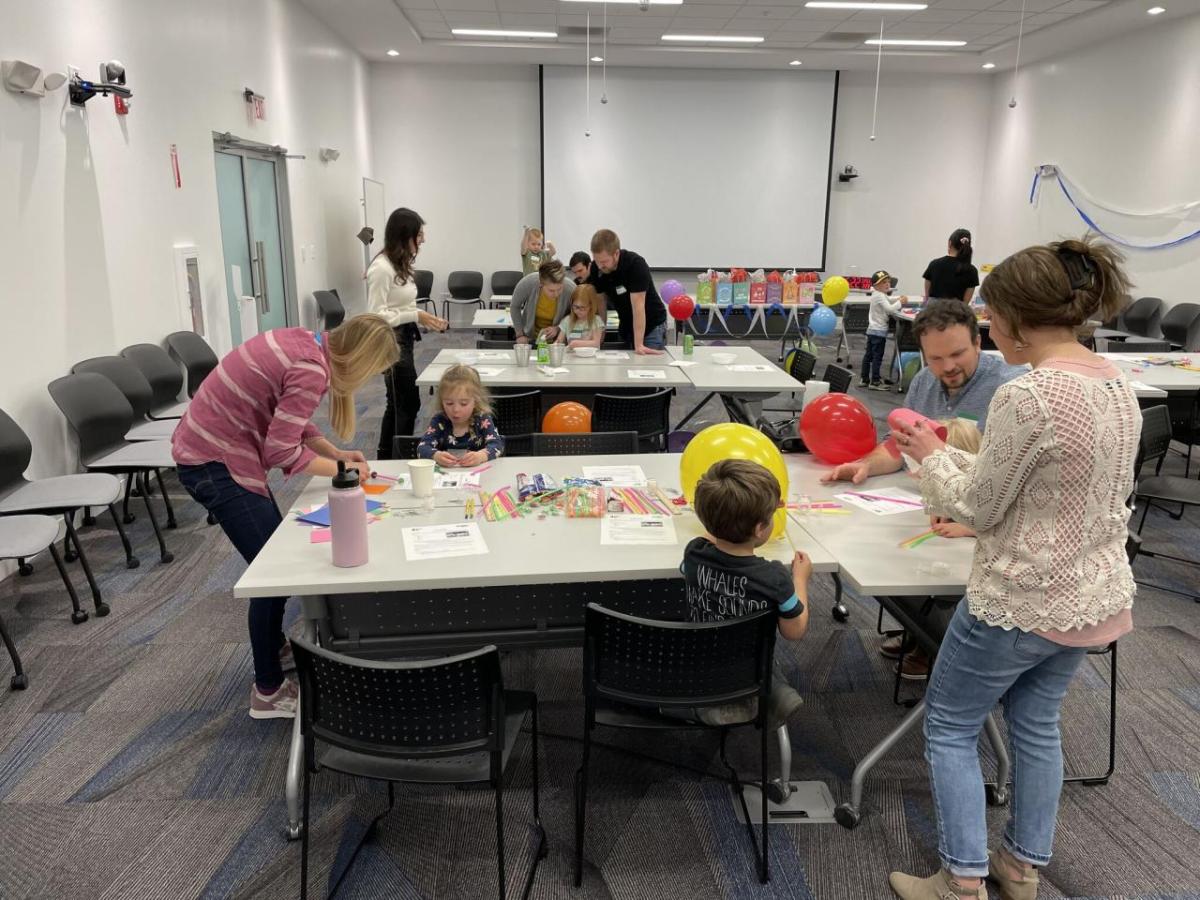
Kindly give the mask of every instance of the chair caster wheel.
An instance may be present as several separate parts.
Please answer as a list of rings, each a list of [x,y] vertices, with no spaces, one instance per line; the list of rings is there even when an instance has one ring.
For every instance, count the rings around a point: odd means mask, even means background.
[[[288,841],[296,841],[301,839],[303,826],[300,823],[294,826],[290,825],[285,826],[284,833],[285,839]]]
[[[779,805],[785,803],[791,792],[791,787],[790,783],[783,783],[778,780],[773,780],[767,784],[766,796],[769,802]]]
[[[840,623],[844,623],[848,621],[849,615],[848,609],[842,604],[838,604],[832,608],[832,615],[835,621]]]
[[[123,524],[132,524],[136,520],[136,516],[131,513],[123,515],[122,520]]]
[[[71,615],[71,619],[72,623],[78,625],[88,620],[89,616],[87,612],[81,611],[74,611]]]
[[[102,602],[95,606],[95,615],[98,617],[104,617],[110,614],[110,608],[108,604]]]
[[[213,514],[209,513],[206,518],[206,524],[211,526],[217,524],[216,518]]]
[[[174,555],[170,552],[165,552],[160,557],[160,563],[164,564],[168,564],[174,561]]]
[[[25,690],[28,686],[28,679],[26,674],[22,673],[23,674],[11,676],[10,687],[13,690]]]
[[[69,551],[63,554],[63,558],[65,562],[70,563],[75,562],[78,558],[78,554],[72,551]]]
[[[861,815],[858,810],[847,804],[844,803],[837,806],[834,811],[835,819],[840,825],[849,830],[853,830],[861,822]]]
[[[83,517],[82,522],[83,526],[94,526],[96,523],[96,517],[90,515]]]
[[[34,567],[28,563],[24,563],[19,566],[19,574],[23,577],[28,577],[32,575],[34,571]]]
[[[127,560],[126,565],[128,569],[137,569],[140,565],[140,560],[136,557],[128,557]]]
[[[986,801],[989,806],[997,806],[1002,807],[1008,805],[1009,797],[1007,786],[1002,787],[988,783],[985,787],[985,793]]]

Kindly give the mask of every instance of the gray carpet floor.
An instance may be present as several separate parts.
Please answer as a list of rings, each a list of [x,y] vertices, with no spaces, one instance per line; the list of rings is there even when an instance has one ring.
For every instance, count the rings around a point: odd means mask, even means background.
[[[113,614],[75,626],[49,559],[37,559],[33,576],[0,582],[0,608],[24,656],[31,683],[25,692],[0,691],[0,899],[297,897],[299,846],[283,840],[283,783],[290,722],[250,720],[245,713],[251,670],[244,606],[230,592],[244,565],[170,476],[180,527],[168,535],[176,561],[160,566],[143,509],[130,529],[143,565],[127,571],[111,525],[84,529],[85,543]],[[877,767],[868,784],[864,822],[852,832],[835,825],[772,826],[772,882],[760,887],[725,785],[710,775],[718,770],[714,739],[693,734],[647,739],[617,733],[602,737],[619,749],[595,751],[584,888],[572,889],[572,788],[582,718],[577,651],[507,655],[506,682],[538,691],[542,704],[542,816],[551,845],[532,892],[536,898],[886,898],[888,870],[931,871],[936,865],[936,836],[921,737],[913,734]],[[1055,858],[1043,875],[1042,898],[1200,898],[1200,604],[1148,587],[1137,596],[1134,633],[1120,642],[1118,772],[1107,786],[1064,789]],[[784,672],[807,699],[791,726],[795,779],[823,779],[838,801],[846,798],[852,766],[905,712],[891,703],[892,671],[876,651],[874,600],[850,596],[851,622],[839,626],[827,615],[833,588],[817,577],[812,628],[803,643],[779,649]],[[341,898],[471,898],[496,896],[491,791],[401,788],[396,808],[358,858],[338,892]],[[365,824],[386,805],[383,786],[324,773],[315,780],[312,891],[321,896],[341,871]],[[1095,772],[1106,763],[1108,668],[1103,657],[1085,662],[1064,707],[1063,734],[1068,772]],[[521,740],[507,796],[510,895],[515,895],[531,860],[528,742]],[[1195,513],[1178,522],[1152,511],[1146,545],[1200,558]],[[1135,569],[1140,579],[1182,590],[1197,589],[1195,569],[1144,559]],[[374,447],[383,397],[375,388],[361,395],[359,448]],[[755,772],[756,739],[748,733],[731,741],[733,759],[747,773]],[[419,344],[422,363],[442,346],[465,346],[470,333],[458,332]],[[896,395],[863,395],[881,422]],[[680,392],[673,421],[700,399],[694,392]],[[720,404],[711,403],[696,424],[724,420]],[[289,501],[297,485],[275,482],[281,503]],[[988,822],[998,836],[1006,813],[995,808]]]

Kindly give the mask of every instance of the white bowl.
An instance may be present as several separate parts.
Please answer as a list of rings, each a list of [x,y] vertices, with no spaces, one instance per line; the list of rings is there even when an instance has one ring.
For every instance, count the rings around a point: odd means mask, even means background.
[[[479,361],[480,357],[478,353],[472,352],[462,352],[457,354],[457,359],[460,364],[474,366]]]
[[[581,358],[590,358],[595,356],[597,352],[597,348],[593,347],[578,347],[571,350],[577,356]]]
[[[712,359],[716,364],[723,365],[728,365],[733,364],[737,357],[736,353],[726,352],[719,352],[712,354]]]

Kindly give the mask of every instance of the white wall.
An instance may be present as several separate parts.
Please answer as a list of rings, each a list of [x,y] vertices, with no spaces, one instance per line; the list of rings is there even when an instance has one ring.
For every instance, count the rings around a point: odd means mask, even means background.
[[[435,272],[434,296],[440,295],[449,271],[463,269],[483,271],[486,284],[493,270],[521,269],[519,247],[523,226],[537,224],[540,218],[540,157],[538,72],[533,66],[420,65],[375,64],[371,68],[371,129],[377,176],[385,185],[388,211],[403,206],[416,210],[426,221],[426,240],[417,267]],[[381,240],[371,250],[381,249]]]
[[[207,336],[221,354],[230,348],[211,132],[230,131],[247,139],[284,146],[309,158],[288,162],[298,298],[306,309],[313,289],[336,286],[346,299],[361,297],[362,246],[352,237],[361,225],[361,176],[370,174],[366,64],[301,6],[289,0],[208,0],[204,3],[117,1],[100,4],[55,0],[0,0],[4,58],[22,58],[49,71],[76,64],[86,78],[96,78],[100,61],[116,58],[125,63],[134,97],[130,116],[118,119],[109,98],[97,97],[82,114],[68,106],[65,88],[40,101],[0,90],[0,296],[6,323],[0,334],[0,405],[29,432],[35,447],[33,474],[51,474],[71,469],[65,426],[45,387],[85,357],[113,353],[134,342],[160,342],[167,333],[191,326],[176,290],[172,246],[191,243],[199,247]],[[240,93],[248,85],[267,98],[267,121],[249,124]],[[175,189],[168,160],[171,143],[178,146],[183,186]],[[328,165],[317,160],[317,146],[333,146],[343,155]]]
[[[999,258],[1026,245],[1084,233],[1087,228],[1053,181],[1043,181],[1040,203],[1034,208],[1028,201],[1034,166],[1053,162],[1100,201],[1127,209],[1152,210],[1200,199],[1197,139],[1200,134],[1200,16],[1161,23],[1030,68],[1021,73],[1015,110],[1007,107],[1012,91],[1011,77],[997,79],[991,103],[991,121],[983,227]],[[1200,301],[1200,242],[1200,238],[1175,249],[1154,251],[1126,250],[1128,270],[1136,284],[1134,296],[1153,295],[1171,301]],[[1182,229],[1152,231],[1127,218],[1100,213],[1097,223],[1149,244],[1181,234]],[[1192,217],[1190,231],[1200,229],[1200,217]]]

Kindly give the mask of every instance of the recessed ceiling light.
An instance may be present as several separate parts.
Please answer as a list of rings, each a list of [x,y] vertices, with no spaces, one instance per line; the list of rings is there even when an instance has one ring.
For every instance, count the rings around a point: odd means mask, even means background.
[[[1167,10],[1163,7],[1159,6],[1148,8],[1147,13],[1150,15],[1158,15],[1163,13]]]
[[[460,36],[497,37],[540,38],[554,39],[558,36],[556,32],[496,29],[483,29],[457,28],[452,30],[452,34]]]
[[[390,57],[396,57],[400,55],[399,51],[394,49],[390,49],[386,51],[386,55]]]
[[[601,63],[605,60],[600,56],[594,56],[590,58],[590,62],[597,63]]]
[[[989,62],[982,64],[982,68],[986,70],[995,69],[995,63]]]
[[[795,59],[789,62],[789,66],[798,66],[802,65],[802,60]]]
[[[827,9],[848,9],[873,11],[916,11],[928,9],[928,4],[924,3],[890,2],[870,2],[866,0],[859,2],[852,2],[852,0],[810,0],[804,4],[806,8]]]
[[[866,45],[929,47],[960,47],[966,45],[966,41],[958,40],[919,40],[897,39],[880,39],[876,38],[863,41]]]
[[[761,36],[715,35],[664,34],[661,39],[664,41],[681,42],[732,43],[761,43],[766,39]]]

